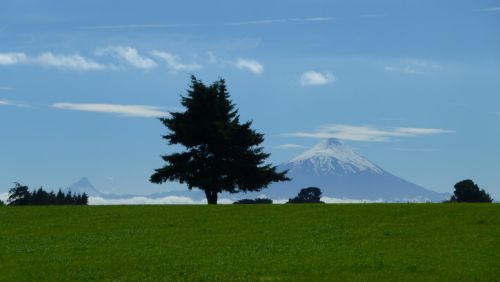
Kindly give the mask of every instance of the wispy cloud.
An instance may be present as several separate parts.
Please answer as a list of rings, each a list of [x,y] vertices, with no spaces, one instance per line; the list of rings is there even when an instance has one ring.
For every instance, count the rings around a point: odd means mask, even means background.
[[[334,20],[332,17],[324,16],[319,16],[315,17],[291,18],[260,19],[244,21],[233,22],[213,23],[158,23],[136,24],[107,25],[94,26],[84,27],[84,29],[108,30],[113,29],[162,29],[194,27],[205,27],[210,26],[214,27],[221,26],[234,26],[255,25],[259,25],[278,24],[296,22],[325,22]]]
[[[99,70],[106,69],[106,66],[98,63],[94,61],[83,57],[77,54],[69,55],[59,55],[48,52],[49,53],[44,53],[31,61],[41,65],[66,69],[79,70]]]
[[[391,72],[395,72],[407,74],[414,74],[423,73],[440,68],[440,65],[434,62],[428,60],[418,59],[405,59],[405,60],[384,66],[384,70]]]
[[[500,7],[490,7],[488,8],[480,9],[480,11],[491,12],[500,12]]]
[[[163,111],[160,107],[144,105],[133,105],[111,104],[88,104],[66,103],[56,103],[51,106],[58,109],[81,111],[105,113],[119,114],[117,115],[128,117],[157,117],[168,116],[169,114]]]
[[[372,142],[384,142],[391,141],[397,137],[409,137],[424,136],[448,133],[452,133],[452,130],[433,128],[419,128],[405,127],[385,128],[381,129],[370,126],[359,126],[336,124],[332,124],[321,127],[318,131],[312,132],[298,132],[285,134],[289,136],[326,139],[324,138],[336,138],[344,140]]]
[[[23,107],[28,107],[28,105],[24,103],[15,101],[8,100],[4,100],[0,99],[0,106],[6,106]]]
[[[280,145],[275,146],[272,148],[279,149],[292,149],[307,148],[307,147],[302,145],[296,144],[282,144]]]
[[[264,70],[264,68],[262,64],[255,60],[251,59],[238,58],[235,64],[236,67],[241,70],[248,70],[255,74],[260,75]]]
[[[112,46],[102,49],[97,52],[98,55],[110,55],[129,65],[137,68],[146,70],[151,69],[156,67],[157,65],[155,61],[147,57],[140,55],[137,49],[127,46]]]
[[[43,53],[38,56],[31,57],[24,53],[17,52],[15,53],[0,53],[0,65],[32,64],[65,69],[78,70],[101,70],[106,68],[106,66],[98,63],[90,59],[88,59],[78,54],[63,55],[59,54],[54,54],[50,52]]]
[[[166,28],[175,28],[186,27],[190,27],[205,26],[202,24],[178,24],[175,23],[171,24],[134,24],[112,25],[106,25],[94,26],[84,27],[84,29],[101,29],[105,30],[110,29],[145,29]]]
[[[0,87],[0,91],[11,91],[14,89],[11,87]]]
[[[172,70],[177,71],[186,70],[184,71],[198,70],[202,68],[203,66],[195,63],[191,64],[187,64],[183,63],[180,57],[171,53],[160,51],[152,51],[151,54],[160,58],[164,60],[169,68]]]
[[[334,19],[331,17],[308,17],[310,18],[299,19],[299,21],[303,21],[318,22],[327,21],[331,21]]]
[[[438,149],[426,148],[396,148],[394,149],[398,151],[413,152],[434,152],[438,151]]]
[[[263,25],[280,23],[301,22],[321,22],[330,21],[334,19],[331,17],[327,17],[321,16],[320,17],[316,17],[294,18],[282,18],[268,19],[254,20],[235,22],[230,22],[224,24],[226,25]]]
[[[330,72],[321,73],[316,71],[308,71],[304,73],[303,73],[300,78],[300,84],[303,86],[316,86],[323,85],[335,82],[336,80],[335,76]]]

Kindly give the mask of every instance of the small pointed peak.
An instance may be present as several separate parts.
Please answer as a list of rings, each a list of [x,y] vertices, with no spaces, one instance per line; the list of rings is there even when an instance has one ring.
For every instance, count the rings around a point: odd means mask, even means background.
[[[85,176],[81,178],[78,182],[83,183],[81,182],[90,183],[90,180],[86,177]]]
[[[326,139],[321,142],[329,145],[343,145],[343,142],[339,139],[331,137],[331,138]]]
[[[74,183],[69,186],[71,187],[92,187],[93,189],[93,186],[90,181],[87,177],[83,177]]]

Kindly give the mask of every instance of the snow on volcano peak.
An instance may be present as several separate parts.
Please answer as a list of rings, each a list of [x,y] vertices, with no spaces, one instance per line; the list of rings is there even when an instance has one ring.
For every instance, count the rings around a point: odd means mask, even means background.
[[[331,138],[325,140],[291,160],[289,163],[293,166],[291,170],[299,166],[307,165],[312,167],[317,174],[348,173],[355,173],[359,171],[370,171],[378,174],[382,174],[383,170],[357,153],[351,148],[335,138]]]

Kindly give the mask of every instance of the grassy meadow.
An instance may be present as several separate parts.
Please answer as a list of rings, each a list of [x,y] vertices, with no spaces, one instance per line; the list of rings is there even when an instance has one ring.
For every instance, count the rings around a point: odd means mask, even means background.
[[[211,206],[90,206],[0,207],[0,281],[57,281],[61,280],[80,281],[96,280],[129,281],[191,280],[206,281],[248,280],[253,281],[295,280],[308,281],[328,280],[385,281],[399,280],[470,281],[500,281],[500,204],[334,204],[328,205],[233,205]]]

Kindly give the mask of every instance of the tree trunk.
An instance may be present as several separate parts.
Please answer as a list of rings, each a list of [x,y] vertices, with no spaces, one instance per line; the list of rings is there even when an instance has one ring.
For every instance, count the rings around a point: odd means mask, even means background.
[[[216,205],[217,204],[218,196],[218,192],[215,191],[205,190],[205,192],[208,204],[212,204]]]

